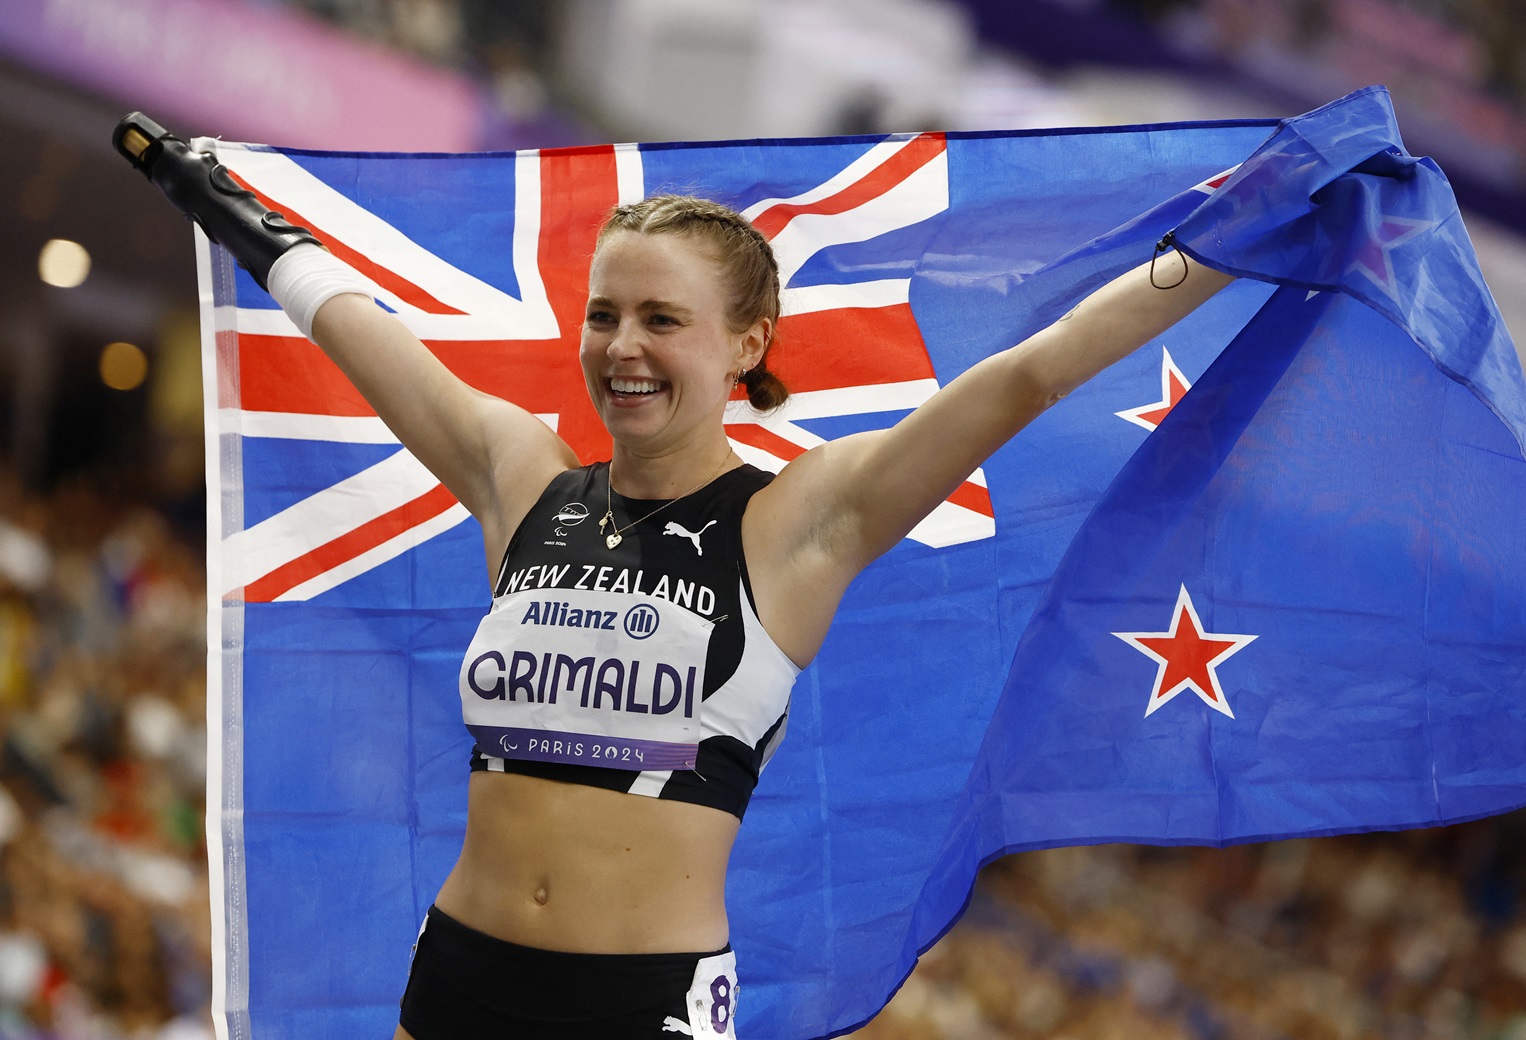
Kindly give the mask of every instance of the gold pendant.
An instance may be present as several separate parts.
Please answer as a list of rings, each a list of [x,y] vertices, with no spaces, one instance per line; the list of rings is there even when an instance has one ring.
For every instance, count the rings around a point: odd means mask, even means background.
[[[622,536],[618,533],[611,533],[605,537],[607,548],[611,550],[615,549],[622,541]]]

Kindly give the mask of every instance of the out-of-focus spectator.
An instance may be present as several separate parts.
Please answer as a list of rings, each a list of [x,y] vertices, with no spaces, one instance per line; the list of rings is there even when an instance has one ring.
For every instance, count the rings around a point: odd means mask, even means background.
[[[969,915],[923,962],[883,1015],[854,1036],[867,1040],[994,1040],[1004,1038],[1212,1040],[1219,1038],[1326,1040],[1489,1040],[1526,1038],[1526,919],[1518,902],[1526,887],[1519,837],[1526,815],[1518,814],[1453,828],[1275,843],[1218,850],[1114,846],[1055,850],[1010,857],[988,867]]]
[[[117,501],[78,481],[45,496],[25,494],[8,474],[0,474],[0,1035],[10,1040],[112,1040],[119,1037],[201,1040],[210,1036],[210,926],[202,820],[205,776],[204,581],[200,550],[175,534],[161,515],[142,505]]]

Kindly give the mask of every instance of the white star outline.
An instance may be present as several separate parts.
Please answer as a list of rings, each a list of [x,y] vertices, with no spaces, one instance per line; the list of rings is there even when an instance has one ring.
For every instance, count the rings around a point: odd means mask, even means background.
[[[1159,663],[1145,717],[1149,716],[1186,689],[1191,689],[1208,706],[1232,719],[1235,717],[1229,706],[1217,674],[1217,667],[1259,636],[1246,634],[1208,633],[1204,631],[1200,618],[1186,587],[1182,584],[1173,610],[1170,628],[1165,632],[1116,632],[1110,633]],[[1170,661],[1142,642],[1146,639],[1175,638],[1184,610],[1199,638],[1233,643],[1208,660],[1204,666],[1212,688],[1211,692],[1203,690],[1190,676],[1167,690],[1161,690]]]
[[[1191,389],[1192,384],[1187,379],[1176,364],[1166,348],[1162,346],[1161,383],[1161,399],[1157,402],[1113,413],[1118,417],[1152,432],[1156,430],[1159,424],[1144,418],[1145,414],[1164,408],[1174,407],[1171,402],[1171,381],[1173,376],[1183,388],[1183,395]]]

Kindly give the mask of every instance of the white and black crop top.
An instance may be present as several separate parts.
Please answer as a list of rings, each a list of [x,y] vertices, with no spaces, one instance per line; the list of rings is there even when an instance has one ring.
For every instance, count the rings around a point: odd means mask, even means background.
[[[750,497],[773,477],[747,464],[727,472],[702,489],[670,504],[611,496],[620,535],[612,549],[598,526],[606,505],[608,463],[599,463],[555,477],[517,529],[504,555],[490,612],[481,623],[462,664],[459,684],[465,722],[475,739],[472,770],[504,771],[709,806],[742,817],[762,768],[784,735],[790,692],[799,670],[767,634],[756,616],[741,541],[741,518]]]

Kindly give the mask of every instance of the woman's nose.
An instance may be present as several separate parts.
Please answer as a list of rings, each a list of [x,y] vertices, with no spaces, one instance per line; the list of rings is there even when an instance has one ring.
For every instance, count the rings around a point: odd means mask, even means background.
[[[641,339],[639,326],[629,321],[622,320],[617,326],[610,338],[607,350],[611,359],[629,359],[639,356],[641,352]]]

